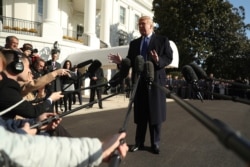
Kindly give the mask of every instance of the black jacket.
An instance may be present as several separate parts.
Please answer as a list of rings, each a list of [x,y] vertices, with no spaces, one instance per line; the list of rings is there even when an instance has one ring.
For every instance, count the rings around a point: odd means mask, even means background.
[[[14,80],[9,78],[3,73],[1,73],[2,77],[2,80],[0,80],[0,110],[1,112],[11,106],[14,105],[23,99],[21,95],[21,89],[19,83]],[[19,105],[7,113],[2,116],[8,118],[13,118],[17,115],[19,115],[26,118],[35,118],[45,112],[48,112],[51,106],[51,104],[49,100],[45,100],[47,101],[43,103],[39,103],[38,105],[32,105],[30,102],[26,101],[23,102]]]
[[[156,124],[161,123],[166,120],[166,94],[158,88],[153,86],[149,90],[149,88],[144,76],[142,76],[139,83],[134,100],[134,119],[135,123],[142,122],[148,117],[146,113],[150,114],[149,115],[149,119],[151,124]],[[166,37],[153,34],[150,41],[148,46],[147,57],[147,61],[151,61],[154,65],[154,82],[162,86],[166,86],[166,79],[165,66],[169,65],[172,61],[172,50],[168,38]],[[137,75],[135,69],[136,69],[135,64],[136,66],[135,60],[138,55],[140,55],[140,48],[142,37],[134,40],[130,42],[127,58],[131,59],[132,71],[132,79],[135,83],[135,75]],[[152,59],[149,52],[155,49],[159,57],[159,61],[157,65]]]

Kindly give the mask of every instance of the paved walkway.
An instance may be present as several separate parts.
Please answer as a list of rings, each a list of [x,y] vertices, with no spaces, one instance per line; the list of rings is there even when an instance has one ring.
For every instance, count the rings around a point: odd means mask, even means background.
[[[108,98],[104,100],[103,101],[103,109],[99,109],[99,107],[97,103],[94,104],[92,108],[89,108],[89,109],[85,107],[69,115],[77,115],[90,113],[99,112],[110,110],[111,110],[128,107],[129,103],[129,98],[126,98],[125,94],[119,94],[112,97]],[[89,103],[89,96],[85,95],[83,95],[83,105],[85,105]],[[74,106],[73,104],[73,109],[80,107],[78,100]],[[110,95],[102,95],[102,98],[109,96]],[[167,101],[174,101],[171,99],[167,99]]]
[[[244,167],[248,166],[237,154],[223,146],[216,136],[189,113],[178,104],[170,99],[168,99],[167,110],[167,121],[163,123],[161,141],[160,145],[161,153],[157,155],[151,153],[150,148],[149,131],[147,134],[145,144],[146,148],[144,150],[133,153],[129,152],[126,158],[121,162],[120,167],[150,167],[154,166],[159,167],[234,167]],[[64,118],[62,122],[63,126],[75,137],[81,137],[85,136],[92,137],[96,137],[103,139],[112,134],[117,133],[123,124],[129,101],[124,95],[118,95],[104,101],[103,103],[104,109],[99,109],[97,103],[90,109],[82,109]],[[249,105],[234,102],[227,100],[205,100],[203,103],[198,100],[189,100],[187,101],[214,119],[220,120],[242,134],[243,138],[250,139],[250,133],[249,129],[250,125],[250,114]],[[133,114],[131,114],[129,120],[127,128],[127,135],[126,140],[129,146],[134,145],[135,125],[133,122]],[[84,98],[84,104],[88,103],[88,97]],[[109,164],[103,164],[99,167],[107,167]],[[80,105],[74,105],[74,107],[78,107]]]

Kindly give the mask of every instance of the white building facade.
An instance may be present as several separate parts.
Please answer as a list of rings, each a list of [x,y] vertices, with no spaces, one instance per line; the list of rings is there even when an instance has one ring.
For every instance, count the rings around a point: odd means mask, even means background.
[[[21,48],[24,43],[30,43],[39,50],[39,54],[45,59],[49,59],[51,50],[55,41],[57,41],[61,50],[59,62],[63,62],[67,57],[67,55],[79,52],[123,45],[126,45],[133,39],[140,36],[137,25],[139,17],[144,15],[153,16],[152,7],[152,0],[0,0],[1,9],[0,13],[1,17],[0,28],[0,45],[5,46],[5,38],[8,36],[13,35],[19,38],[19,47]]]

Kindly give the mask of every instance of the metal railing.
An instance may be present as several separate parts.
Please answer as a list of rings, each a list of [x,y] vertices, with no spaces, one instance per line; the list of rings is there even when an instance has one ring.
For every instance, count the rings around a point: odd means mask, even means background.
[[[70,40],[72,41],[79,42],[83,43],[83,34],[78,34],[77,31],[73,30],[68,30],[70,29],[63,28],[63,39]]]
[[[40,22],[29,21],[27,20],[18,19],[10,17],[0,16],[0,31],[5,32],[13,33],[17,34],[21,34],[35,36],[39,36],[39,38],[42,34],[42,23]]]

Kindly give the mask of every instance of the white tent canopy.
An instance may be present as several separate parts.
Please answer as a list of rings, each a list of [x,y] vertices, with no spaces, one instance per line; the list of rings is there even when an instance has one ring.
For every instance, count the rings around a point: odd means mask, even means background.
[[[121,46],[109,48],[98,49],[96,50],[84,51],[76,53],[71,54],[65,59],[69,59],[72,63],[74,65],[78,64],[85,61],[92,59],[93,60],[98,60],[102,63],[102,67],[105,69],[112,69],[116,68],[116,65],[114,63],[110,63],[108,59],[108,55],[111,54],[117,54],[119,53],[124,59],[127,55],[128,51],[128,45],[124,46]],[[170,41],[170,45],[173,51],[173,60],[171,64],[166,67],[167,68],[178,68],[179,60],[179,55],[178,50],[174,42],[172,41]]]

